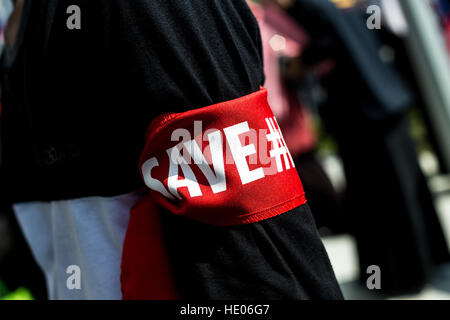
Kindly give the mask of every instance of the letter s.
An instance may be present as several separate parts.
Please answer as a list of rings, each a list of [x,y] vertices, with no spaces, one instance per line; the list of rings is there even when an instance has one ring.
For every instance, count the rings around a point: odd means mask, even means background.
[[[168,192],[164,186],[159,180],[155,179],[151,176],[151,172],[154,167],[159,166],[158,160],[154,157],[145,162],[142,166],[142,174],[144,178],[145,183],[150,189],[158,192],[165,196],[167,198],[172,200],[176,199]]]

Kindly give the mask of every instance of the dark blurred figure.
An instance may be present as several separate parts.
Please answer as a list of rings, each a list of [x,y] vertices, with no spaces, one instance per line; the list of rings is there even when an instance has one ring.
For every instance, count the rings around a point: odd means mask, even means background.
[[[1,189],[6,187],[4,184],[0,183],[0,279],[6,286],[9,291],[14,291],[20,287],[24,287],[30,290],[34,298],[39,300],[47,299],[46,285],[44,277],[39,267],[36,263],[33,257],[16,220],[10,206],[5,203],[6,190]],[[9,25],[8,31],[11,30],[11,25],[17,25],[20,12],[16,11],[8,21],[8,16],[11,5],[6,2],[2,4],[3,15],[0,18],[0,45],[2,52],[5,40],[4,36],[6,25]],[[4,178],[0,168],[0,182]],[[12,34],[8,34],[6,38],[11,39]],[[0,117],[2,108],[0,102]],[[0,146],[0,159],[1,157],[1,144]]]
[[[29,289],[34,299],[41,300],[47,300],[47,295],[45,279],[40,268],[36,263],[25,240],[18,224],[12,212],[9,209],[3,208],[0,211],[0,236],[1,240],[0,247],[0,278],[6,286],[8,290],[12,292],[21,287]]]
[[[0,278],[5,285],[7,290],[11,292],[21,287],[28,288],[35,299],[42,300],[47,299],[47,295],[45,279],[40,268],[36,263],[26,242],[10,206],[6,205],[0,200]],[[0,186],[0,199],[4,196],[5,192]],[[0,169],[0,181],[2,178],[2,173]]]
[[[312,40],[311,48],[303,55],[306,65],[313,65],[328,59],[334,60],[334,69],[321,79],[328,96],[326,104],[321,108],[321,114],[329,131],[338,142],[340,154],[343,159],[347,182],[346,199],[346,222],[357,241],[360,263],[361,279],[365,284],[367,266],[378,265],[382,272],[382,288],[385,293],[395,294],[420,290],[426,282],[434,266],[450,260],[447,246],[425,178],[419,166],[413,141],[409,133],[405,113],[414,102],[414,94],[401,78],[393,63],[379,54],[382,44],[376,32],[369,30],[366,25],[367,15],[358,8],[339,10],[327,0],[294,0],[288,11],[308,32]]]

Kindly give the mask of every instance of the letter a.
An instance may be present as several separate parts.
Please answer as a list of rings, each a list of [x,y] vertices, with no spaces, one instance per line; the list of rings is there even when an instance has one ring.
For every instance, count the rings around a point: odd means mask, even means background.
[[[376,5],[372,5],[367,8],[367,14],[370,14],[370,16],[367,20],[367,27],[369,30],[380,29],[381,29],[381,8]]]
[[[67,20],[67,28],[70,30],[75,30],[73,29],[80,30],[81,28],[81,10],[79,6],[75,5],[72,5],[67,8],[67,14],[71,14],[70,15]]]
[[[76,290],[74,289],[80,290],[81,288],[81,270],[79,266],[75,265],[72,265],[67,268],[66,272],[67,274],[71,274],[68,278],[66,282],[66,285],[69,290]]]
[[[368,289],[371,290],[377,289],[377,290],[381,289],[381,272],[380,267],[375,265],[372,265],[367,268],[367,274],[371,274],[371,275],[367,280],[366,284]]]

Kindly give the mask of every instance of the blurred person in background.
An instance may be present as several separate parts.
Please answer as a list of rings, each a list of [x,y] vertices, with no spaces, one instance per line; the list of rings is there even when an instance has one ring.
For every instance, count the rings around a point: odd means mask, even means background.
[[[2,202],[13,208],[33,253],[45,274],[50,299],[170,299],[184,297],[203,299],[342,299],[342,295],[304,196],[297,172],[289,163],[288,153],[278,128],[270,120],[272,115],[263,86],[262,48],[258,26],[245,1],[213,0],[176,1],[114,0],[17,0],[13,17],[21,16],[20,23],[11,25],[9,42],[2,60],[3,113],[1,119],[3,186]],[[201,172],[174,156],[178,142],[170,138],[171,126],[185,126],[195,116],[207,128],[220,124],[232,135],[238,130],[234,123],[271,126],[272,147],[284,153],[285,166],[278,167],[278,172],[249,182],[226,162],[222,174],[214,167],[218,178],[226,180],[226,192],[212,193],[207,180],[194,177]],[[82,21],[70,29],[68,22],[75,4],[79,6]],[[71,273],[79,267],[79,283],[69,283]],[[253,165],[244,174],[265,173]],[[203,173],[213,169],[201,166]]]
[[[347,182],[345,220],[356,239],[360,265],[361,281],[365,283],[367,267],[371,265],[379,266],[383,276],[382,290],[387,294],[399,294],[422,289],[437,265],[448,262],[450,257],[445,239],[426,180],[419,166],[415,147],[408,129],[405,113],[414,102],[415,95],[400,75],[394,62],[383,46],[378,33],[367,28],[365,10],[370,3],[353,1],[351,5],[338,9],[330,0],[293,0],[287,11],[310,34],[311,46],[302,54],[305,65],[309,66],[325,59],[333,59],[335,67],[322,78],[322,84],[327,92],[327,100],[320,109],[327,128],[337,141],[340,155],[343,160]]]
[[[326,227],[327,231],[338,232],[342,231],[344,227],[341,215],[341,197],[336,191],[315,155],[318,139],[318,134],[315,127],[314,116],[301,96],[301,84],[306,81],[307,70],[303,67],[302,52],[308,47],[310,40],[306,32],[284,10],[284,6],[288,5],[290,1],[282,0],[248,1],[260,27],[263,47],[264,65],[266,80],[264,85],[268,90],[268,100],[283,132],[284,137],[294,159],[316,222],[319,228]]]
[[[450,55],[450,1],[448,0],[431,0],[431,4],[433,5],[435,9],[442,28],[445,39],[447,45],[447,49]]]
[[[8,18],[12,10],[12,4],[11,0],[1,0],[0,3],[0,50],[2,50],[4,45],[5,41],[4,33]]]

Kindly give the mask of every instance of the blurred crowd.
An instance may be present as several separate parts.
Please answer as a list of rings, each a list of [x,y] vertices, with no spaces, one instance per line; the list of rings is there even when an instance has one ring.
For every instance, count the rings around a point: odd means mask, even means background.
[[[383,290],[390,295],[421,290],[437,266],[447,263],[450,258],[446,240],[435,207],[433,197],[418,162],[418,149],[411,135],[408,117],[411,109],[418,109],[434,152],[441,159],[442,146],[434,135],[434,125],[427,110],[429,106],[412,60],[414,54],[407,40],[410,30],[404,4],[399,1],[345,1],[311,0],[281,1],[253,1],[251,5],[260,25],[264,49],[266,80],[272,107],[286,135],[286,140],[298,163],[298,169],[319,228],[325,227],[331,233],[350,233],[356,238],[362,281],[365,281],[366,270],[371,265],[378,265],[383,272]],[[318,142],[317,126],[320,122],[321,138],[325,133],[332,137],[344,168],[346,184],[345,190],[335,190],[317,160]],[[448,41],[450,9],[448,1],[430,1],[426,4],[431,9],[439,27],[437,36]],[[367,11],[375,5],[381,11],[381,27],[371,28],[368,21],[376,11]],[[446,170],[445,160],[441,162],[442,171]]]
[[[413,49],[408,43],[411,22],[403,1],[325,0],[247,0],[259,24],[264,55],[265,85],[269,93],[269,101],[294,159],[318,228],[323,236],[349,233],[356,239],[361,281],[365,283],[367,267],[378,265],[383,273],[383,291],[389,294],[401,294],[422,289],[438,266],[450,262],[449,248],[435,206],[433,196],[418,161],[421,150],[411,133],[410,116],[414,109],[425,129],[427,144],[440,162],[440,171],[446,173],[449,168],[429,110],[429,104],[414,57]],[[44,282],[15,221],[7,215],[0,217],[0,296],[21,287],[29,288],[35,298],[44,299],[46,295]],[[438,26],[438,32],[450,57],[450,0],[425,0]],[[345,179],[345,188],[337,188],[324,168],[321,159],[331,153],[341,158]],[[381,28],[369,28],[368,19],[376,12],[368,12],[367,8],[374,5],[380,8]],[[4,30],[10,8],[7,1],[0,1],[0,33]]]
[[[298,163],[298,169],[319,228],[324,227],[333,233],[350,233],[356,238],[362,282],[370,265],[378,265],[383,272],[383,290],[389,294],[399,294],[422,289],[436,266],[447,263],[450,259],[446,240],[434,204],[434,200],[418,162],[418,149],[411,135],[408,116],[411,109],[418,109],[434,151],[439,157],[443,147],[433,135],[434,129],[427,109],[428,105],[413,65],[411,48],[407,44],[409,24],[400,1],[321,1],[300,0],[296,1],[256,1],[251,4],[260,25],[264,47],[266,82],[272,107],[286,135],[286,139]],[[335,190],[317,160],[317,123],[321,124],[321,131],[332,137],[344,167],[346,188],[340,192]],[[448,1],[428,1],[439,26],[439,36],[448,41],[450,8]],[[374,5],[380,8],[381,24],[380,28],[371,28],[368,23],[371,12],[366,9]],[[445,171],[445,161],[441,161],[441,168]]]

